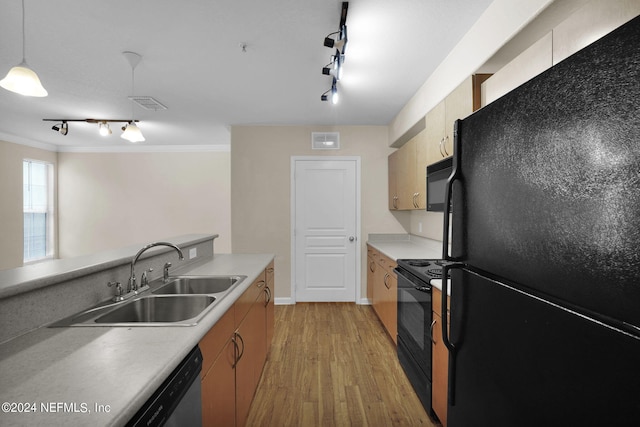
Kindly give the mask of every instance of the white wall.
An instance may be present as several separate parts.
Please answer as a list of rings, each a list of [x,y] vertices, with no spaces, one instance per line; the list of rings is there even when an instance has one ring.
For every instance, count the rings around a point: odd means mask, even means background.
[[[290,173],[291,156],[361,156],[361,162],[361,274],[362,280],[361,295],[366,295],[366,238],[369,233],[402,233],[407,232],[388,209],[387,156],[394,150],[388,147],[387,126],[349,126],[327,127],[297,126],[233,126],[231,133],[231,174],[233,251],[240,253],[275,253],[275,297],[285,299],[291,296]],[[318,131],[340,131],[341,150],[311,150],[311,132]]]
[[[72,257],[133,244],[149,242],[166,237],[192,233],[217,233],[221,235],[215,242],[215,252],[231,252],[230,183],[229,152],[215,152],[84,153],[62,152],[58,154],[58,175],[59,249],[60,257]]]

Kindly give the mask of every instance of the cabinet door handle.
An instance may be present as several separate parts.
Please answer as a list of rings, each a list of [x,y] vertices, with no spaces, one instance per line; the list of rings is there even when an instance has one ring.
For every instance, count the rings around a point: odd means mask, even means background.
[[[236,339],[235,332],[234,335],[231,339],[232,343],[233,343],[234,349],[233,362],[232,367],[235,368],[239,359],[238,358],[239,351],[239,347]]]
[[[370,271],[373,273],[375,270],[375,262],[373,261],[371,261],[369,267]]]
[[[433,337],[433,329],[437,321],[437,319],[434,319],[431,324],[430,329],[430,334],[431,342],[434,344],[436,344],[436,342]]]
[[[232,367],[234,367],[238,364],[242,357],[243,357],[245,349],[245,345],[243,339],[239,333],[235,331],[234,336],[232,339],[235,348],[236,358],[235,362]],[[242,349],[240,352],[239,347],[237,342],[235,339],[236,336],[239,339],[242,344]]]
[[[445,139],[445,141],[443,145],[444,152],[446,156],[449,156],[449,154],[446,149],[446,144],[449,139],[449,138],[448,134]]]
[[[439,145],[439,147],[440,153],[442,157],[446,157],[445,156],[443,152],[443,150],[442,146],[443,148],[444,137],[440,140]]]
[[[389,274],[387,273],[386,272],[384,278],[383,282],[386,288],[389,289],[390,289],[390,286],[387,281],[389,277]]]
[[[257,287],[260,288],[264,286],[265,285],[265,281],[263,280],[261,280],[257,282]]]
[[[263,291],[265,292],[266,296],[265,303],[265,307],[270,303],[271,299],[271,291],[269,287],[267,287],[269,286],[265,287]]]

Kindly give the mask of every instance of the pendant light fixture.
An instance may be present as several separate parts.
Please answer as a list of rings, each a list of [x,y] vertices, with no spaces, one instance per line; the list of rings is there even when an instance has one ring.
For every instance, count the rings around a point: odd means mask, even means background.
[[[145,141],[145,139],[141,131],[136,124],[134,116],[134,103],[135,102],[131,101],[132,109],[132,120],[123,128],[123,132],[120,137],[134,143]],[[138,54],[133,52],[125,51],[123,54],[131,66],[132,72],[132,87],[131,92],[132,98],[134,95],[134,72],[136,67],[141,60],[141,56]]]
[[[41,97],[45,97],[49,94],[42,85],[36,73],[28,67],[25,57],[25,13],[24,0],[22,0],[22,62],[16,66],[12,67],[4,79],[0,80],[0,86],[8,90],[26,96]]]

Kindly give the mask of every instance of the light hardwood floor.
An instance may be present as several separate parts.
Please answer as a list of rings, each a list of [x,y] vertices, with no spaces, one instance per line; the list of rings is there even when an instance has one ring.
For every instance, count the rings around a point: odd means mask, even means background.
[[[295,305],[275,306],[275,333],[272,346],[247,421],[247,426],[408,426],[436,426],[427,415],[398,362],[395,347],[383,329],[371,307],[349,303],[299,303]]]

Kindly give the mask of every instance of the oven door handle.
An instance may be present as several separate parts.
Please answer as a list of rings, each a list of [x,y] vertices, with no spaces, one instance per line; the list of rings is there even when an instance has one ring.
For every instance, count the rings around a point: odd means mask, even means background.
[[[432,344],[436,344],[436,342],[434,338],[433,337],[433,329],[437,321],[435,317],[431,323],[431,325],[429,331],[430,337]]]

